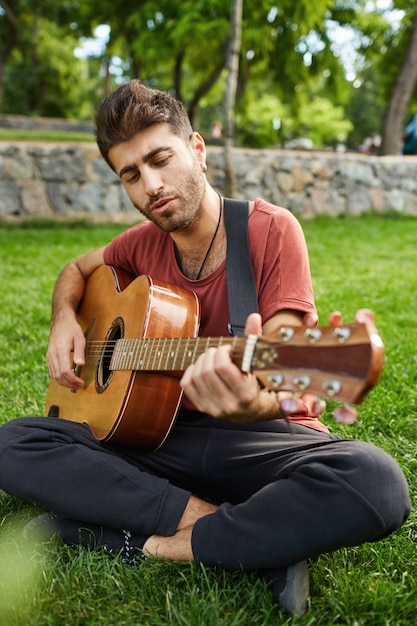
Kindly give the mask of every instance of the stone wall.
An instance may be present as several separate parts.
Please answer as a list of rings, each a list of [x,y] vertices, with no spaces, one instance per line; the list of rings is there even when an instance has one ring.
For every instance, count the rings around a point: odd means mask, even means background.
[[[308,217],[320,214],[338,215],[343,213],[357,215],[363,212],[374,211],[382,212],[392,210],[417,216],[417,157],[381,157],[358,154],[339,154],[331,152],[309,152],[305,151],[236,149],[234,155],[240,197],[251,199],[258,196],[289,209],[298,215]],[[94,143],[0,142],[0,217],[89,216],[93,218],[135,220],[136,214],[119,180],[102,159]],[[209,180],[218,191],[223,193],[223,148],[209,146],[207,159]]]

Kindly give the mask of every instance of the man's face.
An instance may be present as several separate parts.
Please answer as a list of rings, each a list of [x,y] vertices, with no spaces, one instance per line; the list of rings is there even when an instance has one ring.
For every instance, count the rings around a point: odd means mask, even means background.
[[[174,135],[167,124],[161,123],[135,135],[131,140],[118,144],[110,149],[109,157],[133,204],[142,214],[166,232],[174,232],[190,225],[199,214],[206,187],[206,180],[201,167],[205,157],[204,145],[200,137],[195,133],[187,144],[180,136]]]

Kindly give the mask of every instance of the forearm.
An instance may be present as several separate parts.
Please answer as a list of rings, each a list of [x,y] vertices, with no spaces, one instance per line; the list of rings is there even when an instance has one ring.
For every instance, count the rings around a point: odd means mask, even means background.
[[[69,316],[73,318],[83,296],[86,282],[89,277],[100,265],[104,264],[104,258],[103,256],[104,248],[98,248],[72,261],[65,266],[58,277],[55,287],[52,299],[52,326],[58,318]]]
[[[85,279],[76,262],[73,261],[64,267],[57,280],[52,297],[52,303],[51,324],[53,325],[57,318],[69,315],[75,317],[75,313],[78,307],[83,295],[85,287]]]

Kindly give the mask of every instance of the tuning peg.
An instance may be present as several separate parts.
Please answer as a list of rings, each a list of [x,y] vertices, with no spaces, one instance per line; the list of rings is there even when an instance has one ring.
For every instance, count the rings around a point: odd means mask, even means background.
[[[345,405],[341,406],[335,408],[333,413],[336,420],[337,421],[344,424],[352,424],[356,422],[358,418],[358,414],[357,410],[349,406]]]

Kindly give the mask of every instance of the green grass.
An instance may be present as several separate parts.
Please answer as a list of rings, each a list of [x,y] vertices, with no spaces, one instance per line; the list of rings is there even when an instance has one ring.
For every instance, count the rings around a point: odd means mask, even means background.
[[[0,128],[0,141],[4,141],[8,142],[15,141],[39,141],[62,142],[68,141],[71,142],[95,142],[95,136],[91,133],[78,131],[38,130],[24,129]]]
[[[305,617],[296,620],[284,615],[274,605],[264,582],[253,574],[231,573],[190,564],[165,563],[152,558],[136,569],[123,566],[120,561],[55,544],[27,546],[20,541],[21,526],[37,512],[34,506],[0,492],[0,625],[111,625],[246,626],[288,624],[331,626],[417,626],[417,525],[415,511],[401,530],[383,541],[323,555],[311,564],[311,602]],[[352,321],[357,308],[373,308],[386,348],[386,362],[380,382],[360,407],[360,420],[350,428],[334,422],[329,408],[324,419],[334,432],[376,443],[397,458],[410,483],[413,505],[416,501],[417,449],[417,300],[417,219],[371,215],[358,218],[319,218],[303,223],[310,252],[312,272],[321,324],[334,308],[342,311],[346,321]],[[125,226],[42,222],[19,225],[0,223],[0,419],[4,421],[23,415],[42,413],[48,378],[44,355],[49,329],[50,297],[57,273],[64,263],[94,246],[101,245],[123,230]]]

